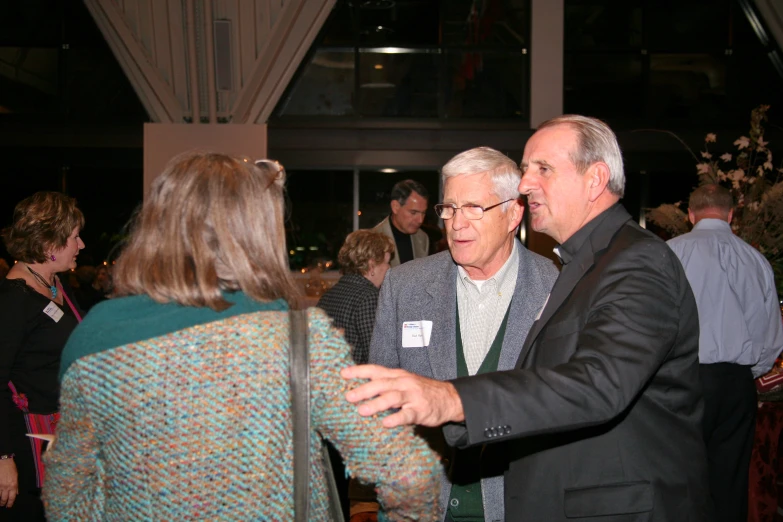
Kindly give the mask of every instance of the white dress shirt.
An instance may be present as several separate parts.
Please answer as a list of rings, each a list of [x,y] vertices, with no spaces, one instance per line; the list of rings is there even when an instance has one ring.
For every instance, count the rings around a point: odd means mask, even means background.
[[[461,266],[458,266],[457,285],[457,300],[461,337],[466,364],[470,375],[474,375],[478,371],[496,336],[514,293],[518,273],[519,255],[515,239],[513,243],[512,253],[495,275],[489,279],[481,281],[473,281]],[[525,341],[521,338],[520,343]]]
[[[725,362],[751,366],[754,377],[766,374],[783,348],[783,323],[772,268],[762,254],[734,234],[727,222],[719,219],[701,219],[691,232],[669,240],[668,244],[682,262],[697,303],[700,327],[699,348],[700,363],[707,364]]]

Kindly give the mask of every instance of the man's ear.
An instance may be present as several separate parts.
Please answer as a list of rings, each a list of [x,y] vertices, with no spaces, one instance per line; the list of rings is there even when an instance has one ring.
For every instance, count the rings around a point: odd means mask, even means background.
[[[400,202],[396,200],[392,200],[394,201],[391,201],[391,209],[392,213],[396,215],[400,210],[401,208]]]
[[[689,208],[688,211],[688,218],[691,224],[694,225],[696,224],[696,217],[693,211]]]
[[[510,227],[509,231],[512,231],[519,227],[521,223],[524,216],[525,207],[523,205],[520,196],[517,200],[510,202],[510,208],[506,211],[510,213]]]
[[[727,220],[728,223],[731,224],[733,217],[734,213],[734,209],[733,208],[729,210]]]
[[[597,200],[607,189],[611,174],[608,165],[603,162],[596,162],[588,167],[584,175],[587,179],[585,180],[588,185],[588,196],[590,201],[593,202]]]

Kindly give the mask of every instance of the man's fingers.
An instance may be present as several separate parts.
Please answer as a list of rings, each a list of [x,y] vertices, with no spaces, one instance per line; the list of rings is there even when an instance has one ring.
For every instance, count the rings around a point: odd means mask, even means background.
[[[400,426],[416,424],[416,412],[412,409],[406,408],[386,417],[382,421],[382,425],[387,428],[392,428]]]
[[[5,507],[10,508],[14,505],[15,499],[18,494],[18,490],[14,489],[9,492],[8,499],[8,500]]]
[[[5,488],[1,489],[0,490],[0,506],[6,506],[6,505],[8,501],[10,490]]]
[[[392,380],[386,379],[378,379],[365,383],[346,393],[346,399],[352,403],[360,402],[377,396],[396,389]]]
[[[358,411],[362,416],[371,416],[384,411],[394,408],[399,408],[403,406],[403,401],[402,394],[397,391],[389,391],[359,406]]]

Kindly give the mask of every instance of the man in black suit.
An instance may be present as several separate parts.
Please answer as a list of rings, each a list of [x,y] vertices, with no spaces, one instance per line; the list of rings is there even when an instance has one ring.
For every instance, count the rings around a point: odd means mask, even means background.
[[[712,508],[708,488],[705,449],[701,434],[702,405],[698,369],[698,317],[694,298],[678,259],[659,238],[639,227],[619,203],[625,186],[621,153],[613,132],[601,121],[580,116],[565,116],[543,123],[525,146],[520,192],[527,196],[533,229],[548,234],[560,244],[557,250],[564,266],[548,300],[526,338],[515,370],[474,376],[443,383],[397,371],[368,366],[344,369],[343,376],[372,379],[346,396],[353,402],[375,397],[358,408],[364,416],[393,407],[400,410],[382,421],[386,427],[401,424],[442,425],[448,442],[459,447],[504,441],[509,445],[509,467],[505,475],[506,521],[712,521]]]

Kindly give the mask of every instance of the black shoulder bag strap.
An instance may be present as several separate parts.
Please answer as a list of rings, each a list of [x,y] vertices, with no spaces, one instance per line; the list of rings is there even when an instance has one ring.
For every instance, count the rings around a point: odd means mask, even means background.
[[[294,488],[295,522],[308,522],[309,512],[310,486],[310,392],[309,369],[309,350],[307,316],[306,310],[291,310],[289,314],[290,318],[290,383],[292,402],[292,407],[294,458]],[[321,443],[321,457],[327,484],[327,492],[329,496],[329,509],[332,521],[344,521],[335,479],[326,446]]]
[[[291,310],[289,314],[290,320],[290,383],[293,414],[294,484],[295,522],[308,522],[309,516],[310,434],[310,397],[309,374],[309,351],[307,330],[306,311],[302,310]]]

